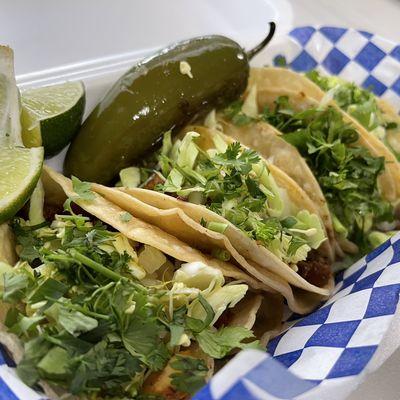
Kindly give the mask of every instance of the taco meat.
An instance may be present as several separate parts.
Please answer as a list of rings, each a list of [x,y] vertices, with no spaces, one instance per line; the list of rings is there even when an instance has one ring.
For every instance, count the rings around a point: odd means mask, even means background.
[[[324,287],[329,281],[332,275],[331,269],[328,260],[316,251],[310,251],[306,260],[305,261],[301,261],[297,264],[298,270],[299,275],[312,284],[319,287]]]

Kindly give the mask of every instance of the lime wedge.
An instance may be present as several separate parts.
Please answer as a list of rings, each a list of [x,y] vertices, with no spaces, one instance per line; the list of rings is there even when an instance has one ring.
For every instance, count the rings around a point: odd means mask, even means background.
[[[35,187],[40,177],[43,161],[43,147],[34,148],[10,147],[0,147],[0,224],[10,218],[25,204]]]
[[[45,156],[48,157],[55,155],[65,147],[72,139],[77,132],[81,124],[85,105],[85,90],[84,85],[80,82],[68,82],[62,84],[38,88],[29,89],[23,92],[21,100],[22,106],[22,136],[23,142],[26,147],[32,147],[43,146],[45,150]]]
[[[0,73],[0,130],[2,131],[7,129],[6,124],[7,124],[7,120],[9,109],[9,96],[8,83],[6,78],[4,74]]]

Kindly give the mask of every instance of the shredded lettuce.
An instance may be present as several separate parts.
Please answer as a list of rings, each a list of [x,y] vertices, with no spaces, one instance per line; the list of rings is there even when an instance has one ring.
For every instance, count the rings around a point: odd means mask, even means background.
[[[139,186],[141,181],[140,170],[139,168],[135,167],[127,167],[129,168],[122,169],[119,173],[120,178],[122,185],[123,186],[129,188],[135,188]]]
[[[218,132],[213,132],[214,148],[204,151],[196,145],[198,134],[194,132],[188,132],[183,139],[172,146],[169,154],[163,154],[160,159],[160,164],[168,159],[168,172],[163,185],[157,185],[155,189],[163,192],[182,196],[197,204],[202,204],[211,210],[224,217],[250,237],[273,252],[282,260],[289,263],[295,263],[306,258],[309,251],[318,248],[325,238],[324,230],[318,216],[305,212],[299,212],[297,216],[292,214],[292,226],[287,224],[287,214],[294,213],[284,203],[285,190],[278,186],[269,170],[267,165],[255,151],[243,147],[237,142],[228,145]],[[210,221],[203,224],[209,229],[222,233],[226,230],[227,225]]]
[[[242,106],[242,112],[246,115],[252,118],[257,118],[258,114],[259,114],[257,98],[257,87],[254,83],[254,85],[252,85],[248,94]]]
[[[394,121],[387,121],[384,117],[382,112],[379,107],[377,100],[373,93],[354,84],[343,80],[338,77],[330,76],[325,76],[314,70],[307,73],[306,76],[319,86],[323,90],[327,92],[333,93],[333,98],[340,107],[351,115],[362,125],[376,136],[381,141],[386,141],[387,130],[397,128],[397,123]]]
[[[222,287],[225,281],[224,277],[221,271],[215,268],[209,266],[201,262],[193,262],[191,263],[186,263],[182,264],[180,268],[176,270],[173,278],[174,282],[180,282],[184,284],[189,287],[197,288],[203,291],[212,287],[217,286]]]
[[[368,235],[368,239],[371,244],[372,247],[375,248],[379,246],[384,243],[397,233],[399,232],[397,231],[382,232],[378,231],[371,231]]]
[[[244,296],[248,290],[248,286],[244,284],[232,284],[224,286],[225,280],[221,271],[200,262],[183,264],[175,273],[173,281],[179,282],[188,287],[199,289],[203,298],[209,303],[213,310],[214,314],[211,325],[215,323],[224,311],[228,308],[234,307]],[[197,297],[189,306],[188,311],[191,317],[202,320],[206,317],[206,311]]]
[[[206,295],[203,296],[212,308],[215,314],[211,324],[212,326],[227,308],[233,308],[245,295],[248,289],[248,286],[244,284],[234,284],[232,285],[227,285],[223,287],[218,287],[211,291]],[[198,319],[203,320],[206,314],[205,310],[197,299],[191,303],[189,307],[189,316]]]

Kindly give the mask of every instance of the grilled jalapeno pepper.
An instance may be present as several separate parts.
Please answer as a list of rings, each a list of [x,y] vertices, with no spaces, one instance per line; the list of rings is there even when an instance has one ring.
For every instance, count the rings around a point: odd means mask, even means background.
[[[178,128],[189,122],[193,117],[212,108],[222,107],[239,97],[246,87],[249,73],[249,59],[270,41],[273,35],[275,25],[271,23],[270,32],[261,44],[247,54],[237,43],[223,36],[207,36],[184,41],[162,51],[158,54],[137,64],[120,78],[96,107],[85,122],[69,148],[64,165],[65,175],[74,175],[84,180],[107,184],[111,182],[120,170],[142,158],[150,148],[154,145],[164,132],[172,128]]]

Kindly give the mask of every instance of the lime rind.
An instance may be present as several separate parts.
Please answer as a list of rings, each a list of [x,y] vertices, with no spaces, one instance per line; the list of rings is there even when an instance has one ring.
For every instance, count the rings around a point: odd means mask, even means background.
[[[22,108],[23,139],[26,146],[31,147],[43,145],[46,157],[53,156],[63,149],[73,138],[77,132],[81,124],[85,106],[85,90],[82,82],[68,82],[58,85],[50,86],[32,89],[26,91],[22,93]]]
[[[0,149],[0,223],[4,222],[9,219],[19,211],[29,198],[35,187],[40,177],[43,164],[44,151],[42,147],[32,148],[6,147]]]

